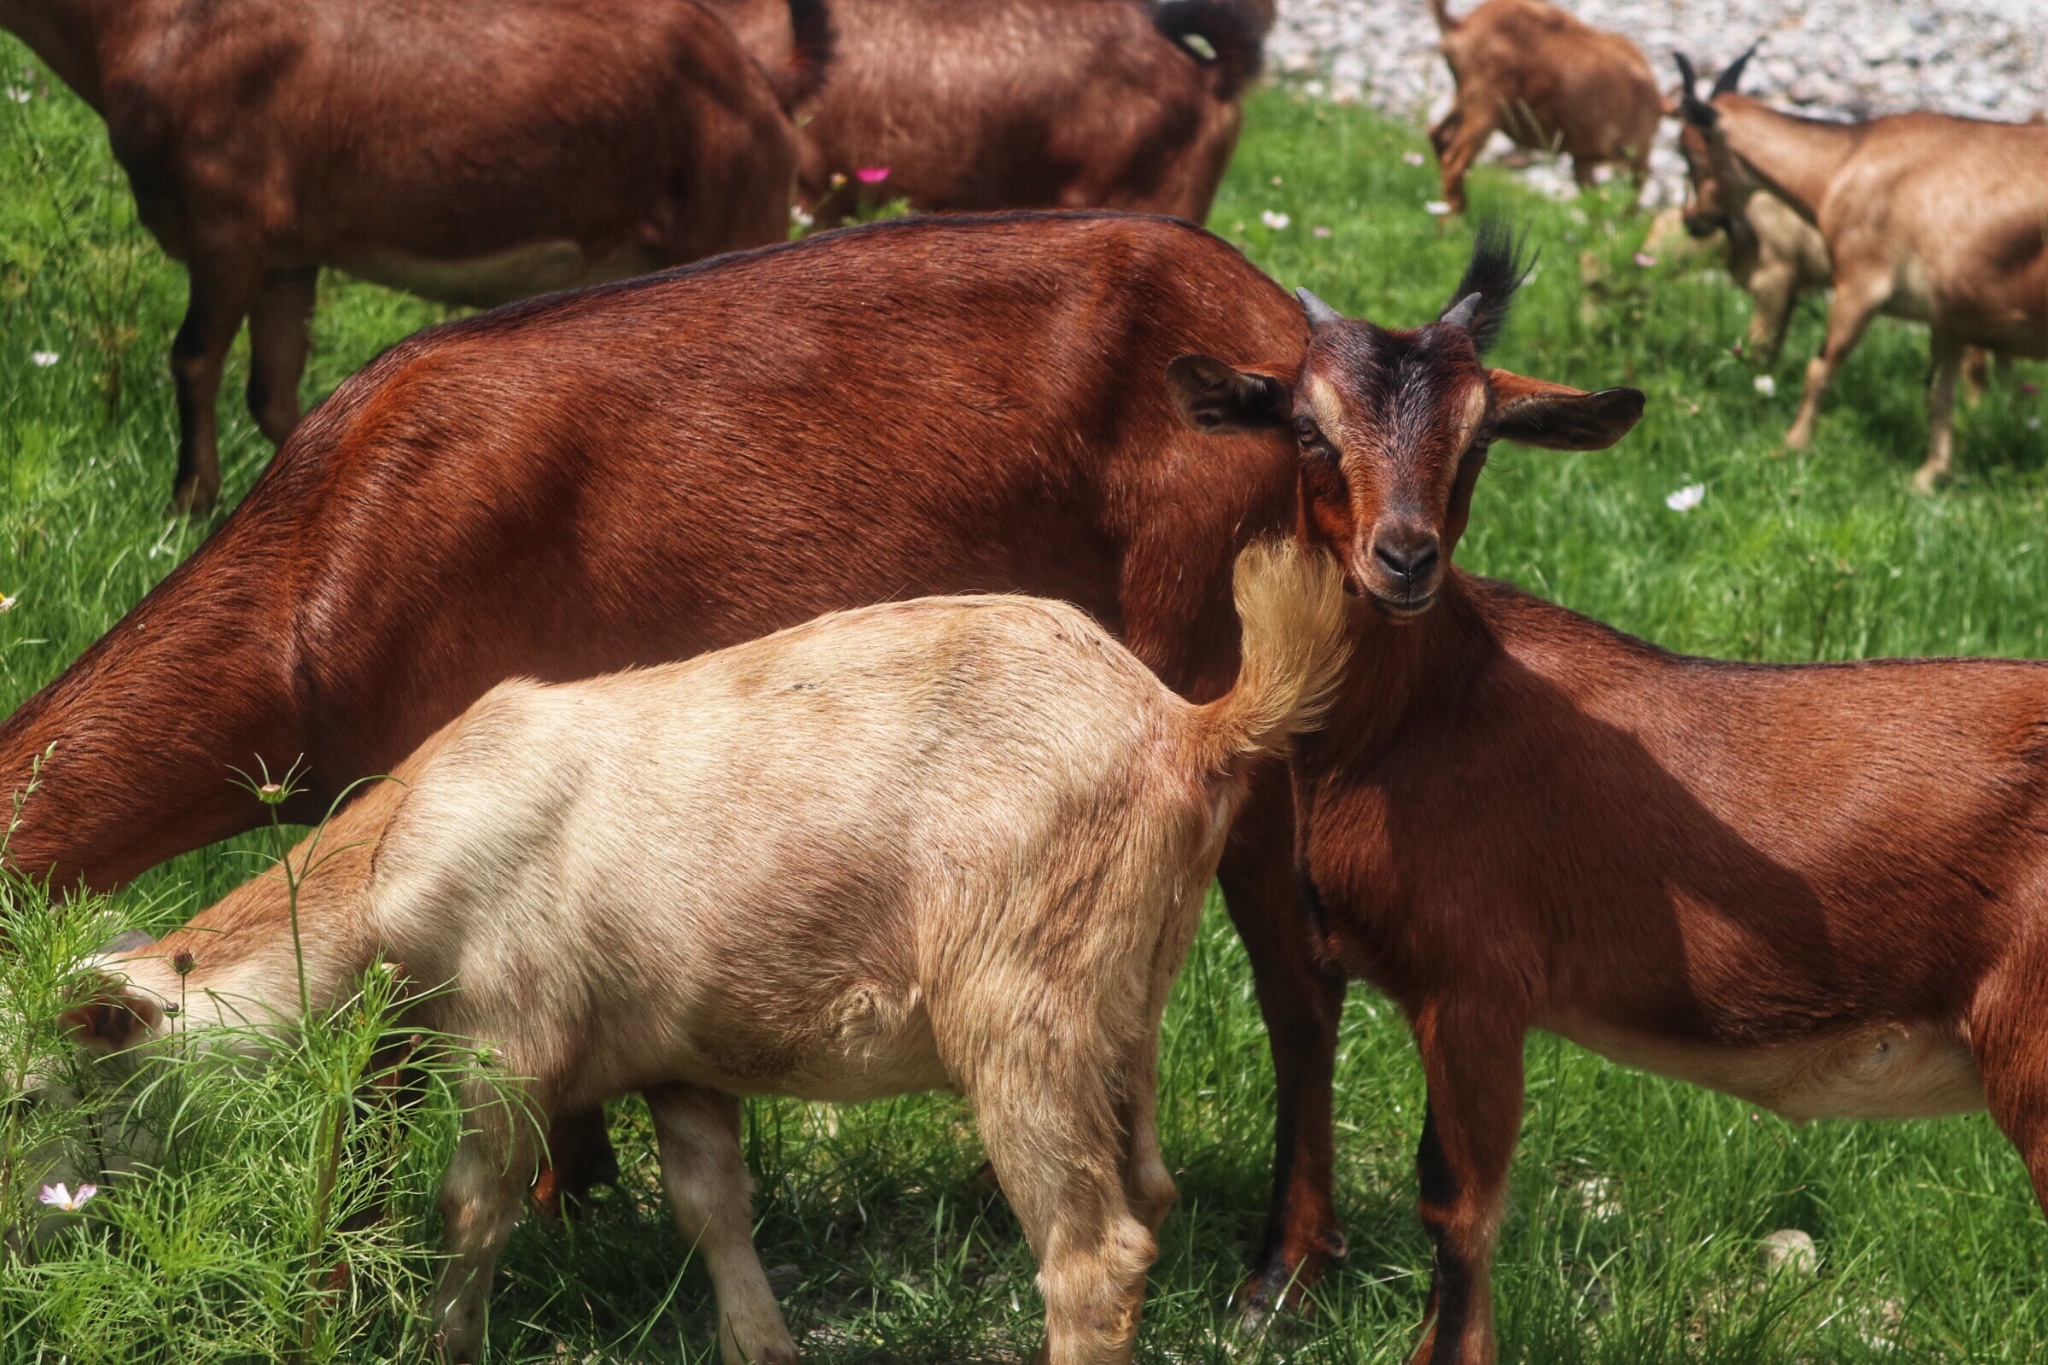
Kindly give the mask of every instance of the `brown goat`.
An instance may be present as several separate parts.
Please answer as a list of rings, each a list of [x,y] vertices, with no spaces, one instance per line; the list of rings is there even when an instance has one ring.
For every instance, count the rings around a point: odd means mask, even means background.
[[[1520,147],[1569,154],[1578,186],[1590,186],[1597,164],[1621,161],[1629,167],[1638,196],[1647,177],[1649,152],[1663,112],[1662,100],[1646,56],[1627,38],[1594,28],[1542,0],[1489,0],[1461,20],[1452,18],[1446,0],[1429,0],[1442,35],[1440,47],[1457,85],[1452,108],[1428,133],[1440,164],[1444,198],[1455,213],[1465,211],[1464,178],[1496,129],[1504,132]]]
[[[1075,607],[1019,597],[931,598],[848,611],[688,661],[552,686],[513,681],[493,689],[315,839],[340,854],[291,898],[279,872],[261,875],[157,945],[100,959],[128,981],[67,1019],[97,1046],[122,1048],[195,1025],[292,1019],[304,990],[317,1012],[338,1008],[380,959],[432,990],[409,1007],[406,1021],[493,1050],[535,1114],[573,1113],[630,1090],[647,1097],[674,1216],[713,1280],[726,1365],[792,1365],[798,1355],[753,1246],[738,1097],[771,1094],[844,1102],[939,1088],[964,1094],[1038,1262],[1046,1307],[1045,1365],[1122,1365],[1130,1360],[1157,1229],[1175,1196],[1154,1125],[1159,1023],[1251,769],[1315,719],[1343,654],[1344,597],[1330,557],[1280,539],[1248,548],[1236,569],[1245,658],[1238,685],[1212,704],[1188,705]],[[477,1360],[494,1267],[539,1155],[530,1124],[481,1077],[463,1097],[471,1117],[441,1185],[446,1260],[434,1296],[436,1359]],[[311,840],[292,856],[303,877],[316,866]]]
[[[903,198],[922,211],[1102,207],[1167,214],[1203,222],[1239,135],[1241,92],[1259,73],[1263,37],[1273,20],[1270,0],[859,0],[831,0],[832,55],[828,75],[799,110],[803,198],[822,224],[834,225],[868,200]],[[789,60],[792,13],[784,0],[709,0],[758,60],[775,66]],[[861,169],[887,169],[887,178],[871,188],[857,178]]]
[[[1793,1118],[1919,1116],[1990,1107],[2048,1202],[2048,1068],[2042,1065],[2043,1002],[2048,1000],[2048,664],[1926,660],[1773,667],[1679,657],[1499,583],[1440,569],[1425,586],[1388,571],[1385,546],[1434,545],[1446,561],[1462,531],[1486,436],[1439,439],[1494,405],[1474,350],[1505,303],[1513,271],[1478,272],[1481,301],[1413,333],[1321,316],[1289,408],[1303,442],[1304,523],[1344,561],[1363,598],[1351,613],[1353,658],[1324,732],[1300,743],[1293,769],[1311,911],[1331,960],[1385,989],[1412,1022],[1429,1090],[1418,1160],[1422,1218],[1436,1246],[1431,1329],[1415,1361],[1483,1365],[1494,1357],[1488,1269],[1521,1118],[1524,1034],[1542,1027],[1622,1062],[1712,1086]]]
[[[1949,472],[1953,451],[1953,414],[1958,378],[1970,345],[2013,355],[2048,356],[2048,128],[1915,113],[1844,126],[1782,114],[1736,91],[1747,53],[1722,72],[1705,102],[1693,92],[1690,64],[1681,60],[1681,142],[1702,200],[1735,201],[1761,188],[1777,196],[1820,231],[1835,272],[1826,342],[1808,368],[1802,405],[1785,443],[1796,450],[1810,443],[1826,386],[1875,316],[1883,313],[1930,324],[1929,452],[1913,483],[1924,494]]]
[[[303,756],[312,786],[295,815],[313,819],[349,782],[384,771],[504,677],[570,680],[695,655],[842,608],[913,594],[1014,589],[1075,602],[1107,625],[1171,688],[1198,701],[1221,694],[1235,675],[1237,627],[1228,589],[1231,559],[1250,538],[1294,524],[1296,454],[1284,431],[1192,433],[1209,408],[1160,381],[1177,356],[1201,351],[1272,377],[1227,386],[1240,404],[1277,391],[1297,371],[1308,332],[1298,305],[1225,242],[1176,220],[1093,214],[1021,214],[889,222],[500,310],[426,331],[390,349],[312,414],[222,528],[72,666],[0,725],[0,791],[19,790],[53,744],[8,845],[17,867],[103,886],[259,822],[266,812],[233,778],[260,758],[275,772]],[[1276,1058],[1277,1162],[1268,1234],[1243,1302],[1257,1312],[1315,1279],[1344,1246],[1331,1199],[1330,1087],[1343,978],[1314,964],[1300,930],[1285,772],[1273,765],[1236,821],[1217,876],[1247,951]],[[1573,391],[1496,373],[1505,438],[1535,437],[1587,400]],[[601,1124],[554,1136],[556,1155],[603,1144]]]
[[[784,237],[798,151],[775,84],[714,17],[685,0],[475,0],[419,6],[341,0],[312,6],[275,0],[190,4],[177,0],[0,0],[0,25],[16,33],[106,120],[114,154],[129,176],[141,220],[190,276],[189,308],[171,349],[180,427],[174,509],[205,510],[219,493],[215,405],[225,354],[246,316],[251,330],[248,406],[265,435],[280,444],[295,426],[318,270],[324,265],[445,302],[488,305],[548,290],[622,277]],[[810,72],[781,72],[781,99],[798,98]]]

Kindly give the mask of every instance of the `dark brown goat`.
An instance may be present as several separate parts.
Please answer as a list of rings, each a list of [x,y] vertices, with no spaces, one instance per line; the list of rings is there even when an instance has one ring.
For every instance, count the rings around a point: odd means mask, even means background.
[[[1261,378],[1225,386],[1243,402],[1292,382],[1308,334],[1297,305],[1224,242],[1178,221],[1115,215],[1029,214],[885,223],[446,324],[398,344],[315,411],[221,529],[77,662],[0,726],[0,780],[15,790],[54,744],[10,844],[20,868],[105,886],[264,817],[233,771],[306,759],[313,787],[297,813],[309,817],[353,779],[383,771],[501,678],[574,679],[719,648],[838,608],[933,592],[1020,590],[1077,602],[1114,630],[1172,688],[1202,700],[1226,691],[1238,665],[1229,569],[1238,547],[1294,520],[1296,457],[1285,433],[1196,435],[1184,425],[1161,377],[1178,355],[1197,351],[1253,367]],[[1254,1311],[1316,1277],[1343,1244],[1331,1203],[1330,1081],[1343,979],[1314,966],[1299,935],[1287,783],[1277,766],[1264,773],[1234,826],[1218,877],[1250,956],[1278,1067],[1278,1168],[1269,1237],[1246,1297]],[[1508,436],[1535,434],[1584,396],[1500,375]],[[556,1139],[556,1157],[603,1138],[586,1124]],[[1180,406],[1199,425],[1209,408],[1182,386]],[[1236,372],[1188,361],[1181,380]]]
[[[831,0],[832,55],[828,76],[800,110],[803,197],[824,224],[836,223],[866,200],[905,198],[924,211],[1108,207],[1204,220],[1241,129],[1239,95],[1259,71],[1262,40],[1274,17],[1268,0],[846,0]],[[784,0],[709,0],[761,62],[780,65],[792,50],[791,12]],[[887,179],[865,187],[856,173],[885,167]]]
[[[189,308],[171,349],[181,432],[173,507],[201,511],[219,492],[215,404],[225,356],[245,316],[251,328],[249,406],[264,434],[281,443],[295,425],[318,269],[324,265],[446,302],[486,305],[783,239],[798,153],[774,83],[713,16],[685,0],[473,0],[417,6],[340,0],[314,5],[258,0],[195,5],[175,0],[0,0],[0,19],[105,118],[114,154],[128,174],[142,221],[190,276]],[[808,69],[780,73],[782,100],[804,93]]]
[[[1492,409],[1476,348],[1504,304],[1513,270],[1481,270],[1473,329],[1448,321],[1406,333],[1324,315],[1314,327],[1301,383],[1279,408],[1301,437],[1307,525],[1343,557],[1363,595],[1353,612],[1353,661],[1325,732],[1299,744],[1293,772],[1312,911],[1330,960],[1384,988],[1412,1022],[1428,1084],[1428,1110],[1418,1154],[1422,1217],[1437,1247],[1431,1330],[1415,1360],[1480,1365],[1494,1358],[1488,1269],[1522,1111],[1524,1033],[1546,1028],[1619,1061],[1715,1087],[1794,1118],[1932,1115],[1989,1106],[2048,1202],[2048,1069],[2041,1063],[2048,984],[2048,664],[1995,661],[1893,661],[1803,666],[1747,665],[1678,657],[1506,586],[1444,567],[1462,530],[1487,431],[1445,441],[1460,415]],[[1438,551],[1430,572],[1399,573],[1420,546]]]
[[[1647,176],[1649,151],[1664,109],[1647,57],[1626,37],[1596,29],[1542,0],[1490,0],[1460,20],[1450,16],[1446,0],[1429,0],[1442,36],[1440,48],[1457,84],[1453,107],[1428,133],[1440,164],[1444,198],[1456,213],[1465,210],[1463,182],[1470,167],[1495,131],[1504,131],[1519,147],[1569,154],[1578,186],[1592,185],[1597,164],[1620,161],[1629,167],[1638,195]]]

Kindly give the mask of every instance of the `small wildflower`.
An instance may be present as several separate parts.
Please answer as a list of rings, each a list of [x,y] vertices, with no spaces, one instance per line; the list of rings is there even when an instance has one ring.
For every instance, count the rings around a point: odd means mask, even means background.
[[[1657,257],[1652,254],[1638,251],[1634,254],[1633,259],[1635,264],[1639,267],[1648,269],[1657,265]]]
[[[1270,230],[1278,231],[1286,229],[1292,223],[1289,214],[1273,210],[1266,210],[1261,212],[1261,221]]]
[[[5,94],[8,99],[19,104],[27,104],[31,98],[31,92],[25,88],[11,85],[5,88]]]
[[[2026,425],[2028,430],[2037,431],[2041,429],[2042,420],[2038,415],[2027,419]],[[6,603],[11,603],[12,599],[6,599],[4,603],[0,603],[0,610],[4,610]]]
[[[877,185],[887,180],[890,174],[890,167],[862,167],[856,169],[855,176],[862,183],[868,185]]]
[[[260,801],[267,805],[280,805],[284,798],[284,790],[281,784],[277,782],[266,782],[259,787],[257,793]]]
[[[791,218],[793,223],[800,227],[807,228],[811,227],[815,221],[814,215],[806,211],[799,205],[793,205],[791,209]]]
[[[1738,340],[1731,345],[1730,349],[1730,353],[1737,358],[1743,357],[1744,351],[1744,345],[1742,341]]]
[[[15,609],[19,599],[18,595],[0,595],[0,615]]]
[[[196,968],[196,960],[192,952],[188,950],[180,950],[173,955],[171,965],[174,972],[181,977],[189,975]]]
[[[1703,503],[1706,491],[1704,484],[1689,484],[1671,493],[1664,499],[1666,507],[1675,512],[1687,512]]]
[[[60,356],[58,352],[37,350],[31,353],[30,360],[35,366],[41,368],[48,368],[58,363]]]
[[[2038,385],[2032,382],[2022,382],[2019,386],[2022,393],[2029,397],[2036,396],[2040,393],[2040,389]]]
[[[1411,150],[1404,153],[1402,158],[1405,163],[1414,167],[1421,167],[1425,162],[1425,157],[1418,151]]]
[[[1755,377],[1754,386],[1757,393],[1766,397],[1775,397],[1776,389],[1774,377],[1768,374],[1762,374]]]
[[[1276,175],[1270,178],[1272,187],[1281,187],[1283,184],[1282,176]]]
[[[1329,239],[1332,235],[1332,229],[1325,225],[1316,225],[1311,228],[1311,234],[1314,238],[1321,239]]]
[[[1432,200],[1425,203],[1424,207],[1426,212],[1433,216],[1445,216],[1451,213],[1451,207],[1446,201],[1438,200]]]
[[[847,178],[844,173],[834,171],[829,180],[830,187],[835,190],[847,183]]]
[[[39,1197],[41,1203],[68,1213],[78,1212],[99,1192],[95,1185],[82,1182],[74,1194],[61,1182],[54,1185],[43,1187]]]

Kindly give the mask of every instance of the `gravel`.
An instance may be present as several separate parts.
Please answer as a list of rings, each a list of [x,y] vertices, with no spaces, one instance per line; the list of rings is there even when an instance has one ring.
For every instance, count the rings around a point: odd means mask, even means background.
[[[1744,91],[1800,113],[1848,119],[1921,109],[2018,122],[2048,115],[2048,0],[1961,0],[1937,5],[1922,0],[1573,0],[1564,6],[1591,25],[1625,34],[1643,48],[1667,93],[1677,89],[1671,51],[1684,51],[1708,79],[1752,41],[1764,39],[1744,78]],[[1421,122],[1447,109],[1454,85],[1436,47],[1438,33],[1424,0],[1280,0],[1278,19],[1267,48],[1270,68],[1312,96],[1367,103],[1396,116]],[[1668,119],[1652,158],[1653,182],[1643,201],[1653,209],[1678,200],[1684,171]],[[1518,173],[1538,188],[1562,197],[1575,193],[1567,166],[1541,160]],[[1497,134],[1488,158],[1500,159],[1512,149],[1504,136]],[[1476,0],[1451,0],[1454,14],[1476,9]]]

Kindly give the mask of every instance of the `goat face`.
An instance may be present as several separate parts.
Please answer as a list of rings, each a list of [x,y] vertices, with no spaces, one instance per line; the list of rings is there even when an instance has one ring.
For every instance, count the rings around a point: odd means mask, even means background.
[[[1719,118],[1711,100],[1736,90],[1746,63],[1757,48],[1753,45],[1722,72],[1704,101],[1697,96],[1695,71],[1684,53],[1672,54],[1682,79],[1674,111],[1680,123],[1679,147],[1688,168],[1687,198],[1684,207],[1684,222],[1689,233],[1699,239],[1723,229],[1733,230],[1741,215],[1737,188],[1743,177],[1718,126]]]
[[[1200,430],[1286,429],[1298,445],[1303,524],[1338,554],[1351,592],[1368,597],[1393,621],[1411,620],[1432,606],[1468,517],[1471,495],[1492,440],[1505,439],[1561,449],[1604,449],[1625,435],[1642,413],[1644,395],[1630,388],[1591,393],[1482,366],[1481,355],[1499,331],[1524,269],[1508,233],[1486,224],[1453,304],[1435,324],[1404,332],[1345,318],[1308,292],[1300,292],[1311,330],[1302,362],[1291,374],[1239,369],[1207,356],[1180,356],[1167,368],[1168,381],[1183,418]]]

